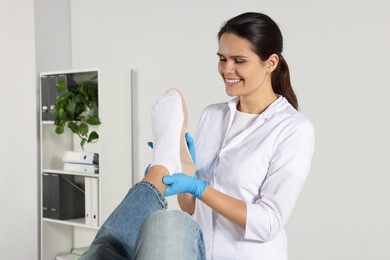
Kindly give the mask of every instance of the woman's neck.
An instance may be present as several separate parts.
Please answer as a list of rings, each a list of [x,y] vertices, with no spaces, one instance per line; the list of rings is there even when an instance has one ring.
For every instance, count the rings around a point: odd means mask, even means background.
[[[242,96],[239,97],[239,101],[237,105],[237,110],[241,112],[252,114],[260,114],[267,109],[269,105],[273,103],[278,97],[275,93],[272,92],[267,95],[264,95],[260,97]]]

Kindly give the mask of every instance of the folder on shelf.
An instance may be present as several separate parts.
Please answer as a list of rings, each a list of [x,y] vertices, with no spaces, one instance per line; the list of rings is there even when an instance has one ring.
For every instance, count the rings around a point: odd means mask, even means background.
[[[46,75],[41,77],[41,104],[42,120],[45,121],[49,120],[52,121],[55,119],[53,114],[52,112],[55,106],[57,96],[62,94],[57,91],[57,86],[56,86],[59,81],[63,81],[67,84],[67,79],[66,75],[52,75],[46,76]]]
[[[44,173],[43,172],[42,181],[42,196],[42,216],[45,218],[49,218],[51,217],[50,208],[50,174]]]
[[[54,109],[57,96],[57,91],[56,87],[57,81],[57,76],[53,75],[52,76],[48,76],[49,87],[48,100],[48,108],[49,120],[53,121],[54,120],[53,109]]]
[[[98,165],[99,163],[99,154],[91,152],[80,152],[70,151],[66,151],[64,154],[63,158],[63,162],[71,163],[88,164],[93,164]]]
[[[57,83],[62,80],[63,81],[67,82],[66,77],[65,75],[51,75],[53,76],[49,76],[49,82],[50,86],[49,91],[49,120],[53,120],[55,119],[53,113],[57,97],[58,96],[62,94],[62,93],[57,91]]]
[[[45,121],[49,120],[49,88],[50,90],[49,78],[46,76],[45,76],[41,78],[41,106],[42,120]]]
[[[50,174],[50,188],[49,186],[50,194],[50,209],[49,207],[50,214],[50,218],[56,219],[60,219],[60,195],[61,191],[60,176],[57,174]],[[63,212],[62,209],[61,212]]]
[[[91,226],[92,224],[92,181],[90,177],[86,177],[84,178],[85,196],[85,224]]]
[[[92,218],[92,226],[98,227],[99,225],[99,205],[98,186],[98,179],[96,178],[91,178],[92,180],[91,184],[92,196],[91,204]]]
[[[99,169],[97,165],[84,164],[72,163],[64,163],[64,171],[74,172],[85,173],[92,173],[90,174],[98,173],[99,171]]]
[[[43,185],[43,190],[42,213],[43,217],[62,220],[78,218],[83,218],[85,213],[84,204],[84,193],[82,189],[75,184],[73,176],[68,175],[64,175],[49,173],[43,173],[42,183]]]
[[[86,225],[88,225],[98,227],[99,225],[99,207],[98,186],[98,180],[97,178],[89,177],[85,177],[85,217]]]

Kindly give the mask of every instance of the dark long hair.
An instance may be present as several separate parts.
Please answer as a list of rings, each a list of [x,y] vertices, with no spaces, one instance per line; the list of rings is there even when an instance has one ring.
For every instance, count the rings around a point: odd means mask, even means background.
[[[277,24],[267,15],[261,13],[247,12],[249,13],[244,13],[230,19],[222,26],[218,34],[218,41],[224,33],[232,33],[244,38],[250,42],[254,51],[260,58],[263,61],[267,60],[272,54],[277,54],[279,57],[279,62],[277,68],[271,73],[271,82],[274,93],[284,96],[295,109],[298,109],[298,101],[291,84],[289,69],[287,63],[282,55],[283,45],[283,37]]]

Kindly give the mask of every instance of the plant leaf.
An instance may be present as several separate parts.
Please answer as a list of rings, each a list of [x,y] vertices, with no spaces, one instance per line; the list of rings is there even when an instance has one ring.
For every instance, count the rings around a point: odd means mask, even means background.
[[[66,115],[64,109],[61,107],[58,111],[58,118],[61,119],[65,119],[66,117]]]
[[[66,84],[64,80],[59,81],[56,85],[57,91],[60,92],[65,90],[66,88]]]
[[[80,144],[83,150],[84,150],[84,145],[87,140],[85,139],[87,138],[82,138]]]
[[[60,120],[57,116],[54,120],[54,125],[58,126],[62,125],[60,123]]]
[[[54,115],[55,119],[58,115],[58,112],[55,106],[51,111],[51,113]]]
[[[57,91],[57,96],[55,106],[53,113],[55,117],[54,124],[56,127],[55,131],[59,134],[63,133],[65,125],[75,134],[79,136],[81,140],[80,144],[83,150],[85,143],[94,142],[98,141],[99,135],[94,131],[89,134],[89,125],[100,125],[101,123],[96,110],[98,106],[98,85],[97,81],[98,75],[94,74],[90,79],[78,83],[72,78],[67,77],[67,82],[63,81],[59,81],[56,85]]]
[[[90,116],[86,121],[88,124],[93,125],[100,125],[101,123],[100,119],[98,117],[94,116]]]
[[[72,121],[68,123],[68,127],[71,129],[72,133],[77,134],[79,133],[79,129],[78,125],[74,122],[72,122]]]
[[[85,123],[81,123],[78,128],[79,134],[83,136],[87,136],[89,129],[88,125]]]
[[[88,139],[88,143],[95,142],[98,140],[99,136],[97,132],[96,131],[92,131],[89,136]]]
[[[64,131],[64,126],[57,126],[55,130],[56,133],[58,134],[62,134]]]
[[[76,108],[76,104],[75,101],[71,100],[70,100],[66,107],[66,109],[68,117],[69,118],[73,119],[75,112]]]

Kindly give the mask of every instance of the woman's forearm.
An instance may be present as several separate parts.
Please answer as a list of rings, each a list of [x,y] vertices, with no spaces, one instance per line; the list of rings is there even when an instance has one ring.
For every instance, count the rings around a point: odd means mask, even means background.
[[[246,225],[247,211],[246,202],[234,198],[214,189],[208,185],[206,189],[200,199],[200,200],[226,218],[244,230]]]
[[[183,194],[178,194],[177,197],[180,208],[191,215],[193,215],[195,210],[195,197],[192,195],[188,193],[181,193]]]

